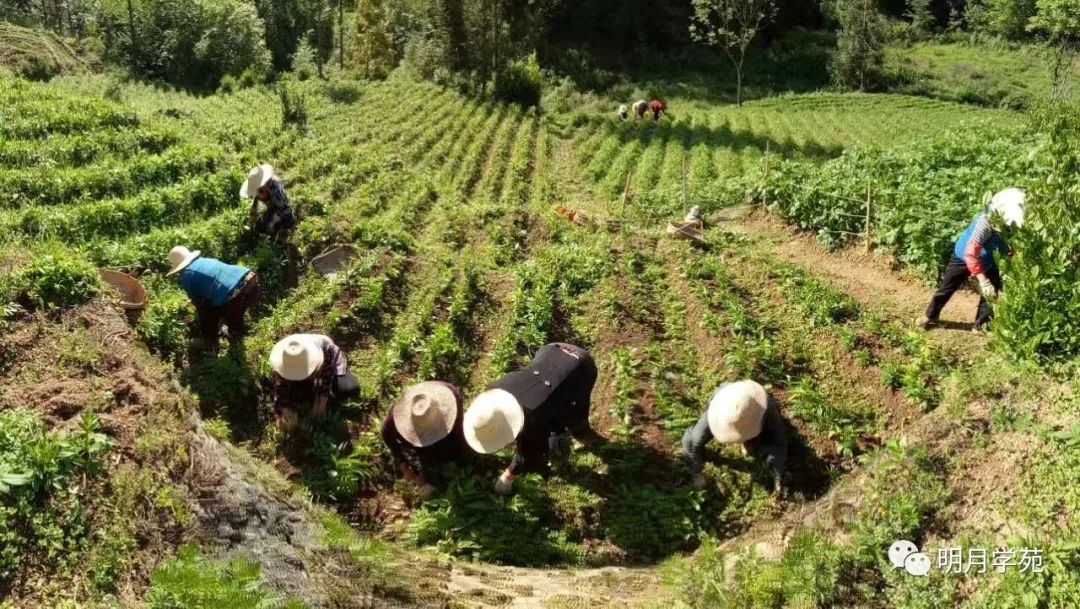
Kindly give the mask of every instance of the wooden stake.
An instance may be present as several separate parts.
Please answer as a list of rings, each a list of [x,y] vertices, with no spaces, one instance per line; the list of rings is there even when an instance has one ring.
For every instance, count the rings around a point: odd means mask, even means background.
[[[632,176],[632,169],[628,174],[622,198],[620,214],[620,231],[621,233],[625,231],[626,219],[626,209],[628,201],[629,192]]]
[[[765,156],[764,181],[761,196],[761,204],[762,212],[767,212],[767,197],[770,173],[770,143],[767,139],[766,143]]]
[[[683,165],[683,195],[684,211],[688,209],[688,159],[684,150]]]
[[[871,219],[872,197],[872,182],[868,181],[867,186],[867,191],[865,217],[865,252],[869,254],[871,246]]]

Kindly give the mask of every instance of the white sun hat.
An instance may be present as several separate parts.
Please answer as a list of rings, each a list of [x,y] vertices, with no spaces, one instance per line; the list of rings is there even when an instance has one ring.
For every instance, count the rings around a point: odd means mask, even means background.
[[[503,389],[492,389],[479,394],[473,401],[463,418],[463,429],[465,438],[470,447],[478,453],[488,454],[496,452],[513,442],[524,426],[524,410],[513,395]]]
[[[324,358],[323,351],[311,335],[301,334],[295,334],[286,337],[277,342],[272,349],[269,356],[269,362],[274,371],[283,378],[289,381],[302,381],[310,378],[323,363]]]
[[[187,248],[183,246],[174,246],[168,254],[168,258],[171,268],[166,274],[166,276],[171,276],[181,271],[191,264],[191,263],[202,254],[200,250],[191,251]]]
[[[241,185],[239,193],[240,197],[245,199],[254,197],[258,190],[260,188],[270,181],[274,173],[274,168],[268,164],[263,164],[255,167],[250,170],[246,179]]]
[[[391,412],[393,422],[399,434],[408,442],[417,447],[425,447],[436,443],[449,435],[456,421],[457,413],[457,399],[454,393],[446,384],[435,381],[426,381],[407,388],[402,396],[393,406]]]
[[[995,194],[991,200],[989,212],[1001,215],[1006,224],[1013,225],[1019,228],[1023,226],[1024,220],[1024,207],[1026,196],[1025,192],[1018,188],[1008,188]]]
[[[767,395],[764,388],[754,381],[746,380],[728,384],[715,394],[709,404],[707,418],[710,430],[716,439],[723,443],[741,443],[757,437],[761,432],[767,405]]]

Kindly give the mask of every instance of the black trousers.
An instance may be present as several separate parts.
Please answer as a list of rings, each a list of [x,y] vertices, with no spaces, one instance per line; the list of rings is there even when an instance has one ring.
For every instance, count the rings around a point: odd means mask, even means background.
[[[964,261],[954,256],[948,264],[945,270],[939,287],[933,296],[925,314],[929,320],[938,320],[941,311],[957,290],[961,288],[971,276]],[[980,297],[974,327],[981,327],[990,322],[993,316],[991,309],[985,298]],[[986,267],[984,273],[998,291],[1002,291],[1002,282],[999,271],[996,266]]]

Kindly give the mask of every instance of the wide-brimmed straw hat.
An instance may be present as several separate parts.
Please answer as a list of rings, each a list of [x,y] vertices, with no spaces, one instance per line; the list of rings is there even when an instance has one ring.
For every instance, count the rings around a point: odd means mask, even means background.
[[[425,447],[436,443],[449,435],[456,421],[457,413],[457,400],[454,393],[446,384],[435,381],[426,381],[407,388],[402,396],[392,407],[391,416],[398,433],[408,442],[417,447]]]
[[[992,197],[989,209],[990,213],[995,213],[1001,215],[1006,224],[1015,226],[1018,228],[1022,227],[1024,222],[1024,207],[1026,196],[1025,192],[1018,188],[1008,188],[997,193]]]
[[[191,264],[191,263],[202,254],[199,250],[192,251],[183,246],[176,246],[171,249],[168,255],[171,270],[167,272],[166,276],[171,276],[181,271]]]
[[[247,177],[240,187],[239,196],[246,199],[254,197],[259,188],[260,188],[270,181],[274,172],[274,168],[268,164],[263,164],[255,167],[250,170]]]
[[[746,380],[728,384],[715,394],[709,404],[707,418],[710,430],[716,439],[723,443],[741,443],[757,437],[761,432],[767,404],[767,395],[764,388],[755,381]]]
[[[269,362],[274,371],[283,378],[289,381],[302,381],[310,378],[323,363],[324,359],[323,351],[310,335],[296,334],[285,337],[277,342],[272,349],[269,356]]]
[[[465,438],[470,447],[478,453],[488,454],[496,452],[513,442],[524,426],[524,410],[513,395],[503,389],[491,389],[482,393],[475,398],[463,417],[463,429]]]

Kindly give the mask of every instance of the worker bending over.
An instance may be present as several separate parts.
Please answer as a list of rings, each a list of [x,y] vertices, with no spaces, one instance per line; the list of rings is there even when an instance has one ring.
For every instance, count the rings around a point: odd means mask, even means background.
[[[419,488],[421,498],[425,500],[434,496],[437,490],[432,482],[440,466],[462,460],[468,453],[463,434],[463,417],[461,393],[455,385],[439,381],[426,381],[407,388],[401,398],[395,402],[385,419],[382,428],[382,438],[388,447],[399,470],[404,477]]]

